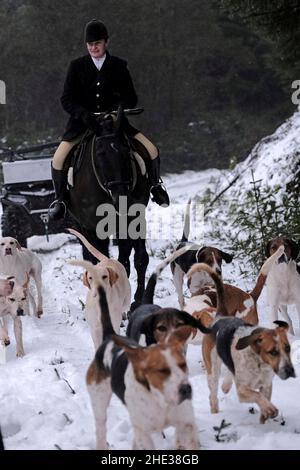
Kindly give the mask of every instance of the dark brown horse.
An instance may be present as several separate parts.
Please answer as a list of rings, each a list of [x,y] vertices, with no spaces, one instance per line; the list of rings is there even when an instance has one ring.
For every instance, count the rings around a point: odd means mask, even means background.
[[[108,257],[109,236],[113,235],[118,240],[119,254],[119,261],[125,266],[128,276],[130,275],[130,255],[134,248],[134,263],[137,274],[137,287],[134,298],[136,303],[140,302],[144,291],[145,275],[149,260],[145,245],[145,233],[146,229],[145,210],[149,200],[149,186],[146,176],[141,171],[140,167],[133,156],[132,144],[122,130],[122,120],[125,114],[137,114],[136,110],[123,111],[119,108],[118,113],[99,114],[99,133],[90,137],[85,145],[84,153],[79,160],[79,170],[74,165],[73,180],[73,186],[69,187],[69,195],[68,208],[71,214],[79,224],[82,232],[92,245]],[[83,250],[84,259],[91,259],[90,254]],[[139,214],[135,211],[138,207],[142,209]],[[142,206],[134,206],[138,203]]]

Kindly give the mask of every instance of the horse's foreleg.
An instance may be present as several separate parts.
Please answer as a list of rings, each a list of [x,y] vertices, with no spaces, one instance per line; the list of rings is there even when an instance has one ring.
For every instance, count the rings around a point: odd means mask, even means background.
[[[149,256],[146,249],[145,243],[145,239],[139,239],[135,241],[134,240],[133,245],[135,250],[134,259],[134,265],[137,272],[137,288],[134,296],[135,302],[140,303],[142,299],[145,287],[145,278],[146,272],[149,262]]]
[[[130,276],[130,256],[132,249],[132,245],[130,240],[128,239],[120,239],[118,240],[119,254],[118,260],[125,268],[127,273],[128,279]]]

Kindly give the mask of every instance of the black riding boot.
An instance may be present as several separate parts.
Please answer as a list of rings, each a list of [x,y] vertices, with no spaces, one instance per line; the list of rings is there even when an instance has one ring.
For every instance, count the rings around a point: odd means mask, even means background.
[[[56,197],[55,201],[53,201],[48,210],[49,219],[53,219],[56,220],[64,217],[66,213],[66,205],[63,199],[66,192],[67,186],[67,170],[57,170],[51,165],[52,176]]]
[[[149,181],[151,186],[150,188],[150,192],[152,195],[151,199],[159,205],[165,207],[169,206],[170,202],[168,194],[165,188],[162,183],[164,183],[160,177],[160,159],[159,154],[154,160],[148,159],[146,163]]]

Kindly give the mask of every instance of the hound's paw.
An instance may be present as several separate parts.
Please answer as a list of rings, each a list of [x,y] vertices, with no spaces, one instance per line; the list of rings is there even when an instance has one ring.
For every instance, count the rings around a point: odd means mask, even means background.
[[[224,380],[222,384],[221,388],[224,394],[230,393],[229,392],[232,386],[232,380],[226,379],[228,380]]]
[[[219,407],[218,403],[211,403],[210,407],[211,409],[211,413],[214,414],[218,413],[219,411]]]
[[[110,446],[109,445],[106,441],[106,440],[104,441],[100,440],[102,441],[97,441],[96,448],[96,450],[110,450]]]
[[[262,414],[260,416],[260,424],[265,424],[265,423],[267,419],[267,417]]]
[[[264,407],[261,411],[260,419],[260,423],[264,424],[267,419],[270,418],[275,418],[278,414],[279,411],[271,402],[268,406]]]
[[[10,341],[9,337],[6,337],[1,339],[1,343],[5,346],[9,346],[10,345]]]
[[[17,349],[16,356],[19,357],[24,357],[25,355],[25,353],[23,349],[19,349],[18,351]]]
[[[39,310],[36,312],[36,315],[39,319],[43,314],[43,310]]]

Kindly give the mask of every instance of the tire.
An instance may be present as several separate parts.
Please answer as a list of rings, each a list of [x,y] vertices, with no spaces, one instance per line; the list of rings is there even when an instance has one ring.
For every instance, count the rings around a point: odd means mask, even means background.
[[[50,233],[66,233],[66,229],[69,228],[73,228],[80,231],[80,227],[79,225],[73,217],[67,212],[67,213],[64,219],[54,220],[50,221],[49,225],[50,231]]]
[[[30,221],[26,216],[22,210],[15,206],[9,206],[3,205],[3,212],[1,220],[2,236],[4,237],[9,236],[17,239],[21,246],[27,247],[27,238],[32,237],[33,233]]]

